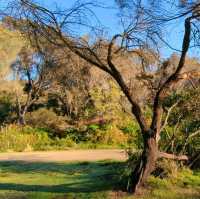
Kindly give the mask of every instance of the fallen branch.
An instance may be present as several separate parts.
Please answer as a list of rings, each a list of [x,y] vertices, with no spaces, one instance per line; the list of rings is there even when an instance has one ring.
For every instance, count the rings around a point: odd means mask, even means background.
[[[158,154],[158,158],[163,158],[175,160],[184,161],[188,161],[189,159],[189,157],[185,155],[179,155],[171,154],[163,152],[159,152]]]

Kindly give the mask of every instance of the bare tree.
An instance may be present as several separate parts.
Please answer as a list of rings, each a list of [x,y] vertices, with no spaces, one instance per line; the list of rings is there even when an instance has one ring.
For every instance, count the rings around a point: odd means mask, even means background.
[[[103,40],[99,36],[94,40],[89,41],[76,35],[73,28],[77,25],[83,25],[89,28],[93,28],[97,32],[99,28],[95,28],[89,23],[90,21],[87,16],[93,14],[91,9],[92,3],[81,4],[80,1],[69,10],[52,11],[39,5],[27,0],[20,0],[17,15],[22,18],[17,18],[24,21],[24,25],[22,29],[39,47],[44,40],[64,49],[67,48],[91,64],[102,70],[111,76],[118,84],[132,106],[132,112],[140,126],[144,144],[144,148],[140,160],[136,166],[132,173],[132,183],[129,191],[137,192],[140,187],[146,182],[146,180],[155,167],[156,160],[162,156],[179,160],[183,159],[187,160],[187,158],[159,152],[158,144],[162,127],[163,103],[164,98],[168,95],[171,88],[181,79],[186,79],[189,75],[181,72],[185,64],[186,57],[189,49],[193,43],[198,48],[199,36],[198,31],[199,19],[200,15],[199,11],[200,5],[198,1],[192,1],[181,3],[178,1],[154,1],[144,2],[139,0],[125,1],[118,1],[120,8],[120,13],[122,24],[124,28],[124,32],[114,35],[111,39]],[[128,83],[125,79],[122,72],[115,61],[118,56],[124,56],[130,53],[136,55],[139,61],[139,65],[144,67],[143,73],[147,73],[152,66],[160,62],[158,50],[159,41],[171,48],[173,48],[162,38],[162,32],[166,30],[167,22],[178,22],[184,23],[184,33],[182,41],[182,49],[179,51],[180,55],[177,65],[172,73],[154,89],[154,95],[152,98],[152,109],[153,115],[150,123],[146,118],[142,107],[136,98]],[[149,59],[150,54],[154,58],[154,62],[150,64]],[[170,9],[167,9],[166,2],[171,3]],[[145,57],[144,49],[149,55]],[[145,82],[148,76],[143,75]]]

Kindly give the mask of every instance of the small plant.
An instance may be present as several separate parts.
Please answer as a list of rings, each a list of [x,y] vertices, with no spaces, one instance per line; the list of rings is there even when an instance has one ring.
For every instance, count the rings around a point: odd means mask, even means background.
[[[177,178],[179,170],[179,166],[176,161],[172,160],[162,159],[158,161],[156,167],[155,171],[153,172],[154,176],[162,178]]]
[[[100,126],[96,124],[92,124],[87,127],[89,131],[90,130],[95,131],[100,128]]]

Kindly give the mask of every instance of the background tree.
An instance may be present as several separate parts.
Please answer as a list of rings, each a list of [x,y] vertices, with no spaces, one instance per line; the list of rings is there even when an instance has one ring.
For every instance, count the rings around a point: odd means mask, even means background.
[[[1,94],[1,123],[5,123],[9,121],[12,121],[11,116],[12,111],[14,110],[13,103],[15,103],[15,94],[16,90],[20,89],[21,85],[17,82],[13,80],[13,77],[11,71],[11,67],[10,67],[15,60],[17,56],[24,44],[24,42],[21,35],[19,31],[13,31],[8,28],[4,23],[1,23],[0,28],[0,78],[1,88],[0,86]]]
[[[48,89],[50,85],[48,77],[48,67],[49,67],[47,58],[44,54],[40,54],[40,52],[35,51],[31,48],[23,47],[19,54],[17,59],[12,65],[16,80],[20,82],[22,86],[22,88],[20,91],[16,91],[16,109],[18,117],[18,123],[22,125],[25,125],[25,115],[32,104],[36,102],[43,93],[44,91]]]
[[[60,113],[61,114],[68,117],[68,121],[77,120],[84,116],[84,109],[89,105],[90,101],[89,90],[90,72],[90,68],[88,64],[83,60],[73,53],[69,51],[65,51],[58,49],[54,49],[50,56],[55,66],[50,69],[49,78],[51,82],[51,88],[49,91],[49,99],[52,103],[54,100],[58,101],[57,105],[57,106],[61,108]]]

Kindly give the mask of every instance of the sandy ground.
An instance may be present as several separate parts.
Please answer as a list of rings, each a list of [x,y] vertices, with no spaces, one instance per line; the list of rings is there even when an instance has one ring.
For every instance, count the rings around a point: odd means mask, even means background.
[[[122,161],[128,159],[124,150],[113,150],[107,149],[105,150],[76,150],[58,151],[38,152],[23,152],[13,153],[15,152],[9,153],[0,153],[0,161],[17,161],[38,162],[61,162],[70,161],[68,162],[75,161],[89,161],[110,160],[117,160]]]

